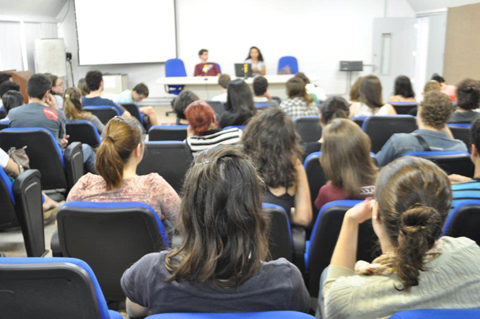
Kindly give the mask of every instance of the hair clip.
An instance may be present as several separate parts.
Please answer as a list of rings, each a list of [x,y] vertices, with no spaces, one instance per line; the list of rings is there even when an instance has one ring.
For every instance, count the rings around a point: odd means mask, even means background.
[[[68,94],[65,95],[66,99],[70,99],[70,95]]]
[[[210,160],[208,160],[204,161],[195,163],[195,165],[204,165],[209,163],[213,161]]]
[[[113,143],[116,141],[110,136],[106,136],[105,140],[106,139],[110,139],[112,142]]]

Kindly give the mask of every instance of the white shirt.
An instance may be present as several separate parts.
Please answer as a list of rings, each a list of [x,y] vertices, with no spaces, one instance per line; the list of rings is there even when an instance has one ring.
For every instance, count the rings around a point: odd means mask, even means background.
[[[0,149],[0,167],[5,168],[7,166],[9,159],[9,157],[7,153],[2,149]]]
[[[211,101],[217,101],[221,102],[226,103],[227,99],[227,93],[223,93],[223,94],[218,95],[212,98],[211,97]]]
[[[356,102],[351,105],[351,108],[356,105],[357,107],[353,116],[354,117],[362,116],[381,115],[389,115],[389,104],[386,104],[376,110],[376,112],[373,112],[372,109],[365,104],[360,102]]]

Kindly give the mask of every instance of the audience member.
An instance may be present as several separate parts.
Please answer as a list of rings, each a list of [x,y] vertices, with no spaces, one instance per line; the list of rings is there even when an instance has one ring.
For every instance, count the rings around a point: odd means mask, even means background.
[[[349,93],[349,103],[355,103],[360,102],[360,85],[363,79],[363,77],[359,77],[355,80],[354,84],[351,87]]]
[[[118,113],[122,116],[126,118],[131,118],[131,114],[122,106],[115,103],[111,99],[102,98],[101,95],[104,89],[104,84],[102,72],[95,70],[87,72],[85,79],[89,92],[87,95],[82,97],[82,102],[83,106],[112,106],[117,109]]]
[[[422,158],[407,157],[396,160],[381,171],[376,183],[375,200],[369,200],[352,208],[346,213],[333,255],[329,266],[322,276],[321,287],[319,305],[318,318],[344,318],[348,317],[375,318],[387,318],[399,311],[416,309],[455,308],[480,308],[480,281],[478,275],[478,265],[480,261],[480,247],[473,241],[465,237],[455,238],[442,236],[442,228],[448,215],[452,198],[450,183],[445,173],[433,163]],[[372,219],[373,228],[379,240],[382,254],[371,263],[360,261],[355,263],[358,240],[359,224]]]
[[[440,92],[432,91],[425,95],[424,99],[419,105],[419,112],[417,120],[418,129],[409,134],[403,133],[394,134],[386,143],[376,157],[379,165],[381,167],[386,165],[395,159],[407,153],[417,151],[428,151],[432,150],[439,151],[467,151],[466,145],[460,140],[453,139],[451,133],[446,125],[454,109],[451,101],[448,96]]]
[[[208,58],[208,50],[204,49],[201,49],[198,54],[200,59],[201,59],[201,63],[197,64],[195,67],[194,76],[216,76],[220,74],[221,73],[217,64],[215,63],[207,62]]]
[[[395,79],[394,92],[394,96],[390,97],[388,101],[389,102],[416,102],[415,95],[410,79],[406,76],[400,75]]]
[[[199,98],[195,93],[191,92],[193,91],[184,90],[174,99],[172,108],[176,114],[177,120],[176,119],[176,124],[188,124],[185,113],[185,109],[192,103],[200,99]]]
[[[242,134],[242,130],[235,128],[221,130],[218,126],[215,113],[211,106],[202,101],[196,101],[189,105],[185,111],[185,113],[189,126],[187,132],[188,137],[185,141],[191,150],[194,157],[202,151],[213,147],[220,144],[228,145],[237,144],[241,141]]]
[[[126,119],[117,116],[109,121],[103,132],[102,142],[98,149],[95,166],[100,175],[87,174],[80,178],[68,194],[67,201],[116,202],[132,201],[145,203],[151,206],[162,220],[166,218],[175,225],[177,218],[181,200],[175,191],[161,176],[156,173],[140,176],[136,175],[136,170],[144,155],[143,132],[138,122],[134,119]]]
[[[64,86],[63,82],[61,78],[55,75],[51,74],[47,74],[50,78],[52,82],[52,86],[50,90],[51,95],[55,98],[56,103],[57,107],[63,107],[63,99],[62,97],[64,93]]]
[[[83,111],[82,100],[82,96],[80,90],[73,87],[66,90],[65,89],[64,104],[63,110],[67,119],[72,121],[79,120],[86,120],[91,121],[96,128],[99,133],[103,133],[102,132],[105,126],[104,125],[97,116],[89,112]]]
[[[253,46],[249,49],[249,53],[245,61],[245,63],[249,63],[251,64],[252,72],[252,76],[263,75],[267,74],[266,73],[266,66],[264,62],[263,56],[261,52],[257,47]]]
[[[422,95],[422,99],[428,92],[432,91],[436,91],[441,92],[441,88],[440,84],[437,81],[431,80],[425,84]],[[418,110],[418,106],[415,106],[409,113],[409,115],[416,116],[417,116]]]
[[[89,94],[90,92],[87,85],[85,78],[81,78],[78,82],[77,88],[79,88],[81,92],[82,96],[85,96]]]
[[[480,113],[473,110],[480,108],[480,82],[476,80],[470,79],[465,79],[458,84],[456,93],[457,97],[457,109],[452,115],[449,121],[451,123],[470,123],[474,120],[480,117]]]
[[[10,90],[6,92],[5,92],[2,97],[3,106],[7,112],[7,116],[3,119],[1,120],[9,120],[8,114],[10,110],[16,107],[24,105],[24,99],[23,95],[19,92],[14,90]]]
[[[267,104],[271,106],[278,107],[279,105],[277,101],[273,100],[269,93],[268,92],[268,81],[265,77],[261,76],[256,76],[253,81],[254,103],[257,104]]]
[[[437,81],[440,84],[441,88],[441,92],[447,95],[451,98],[452,102],[456,102],[456,87],[452,85],[448,85],[443,77],[436,73],[434,73],[431,78],[431,80]]]
[[[306,85],[305,87],[307,92],[313,99],[316,104],[319,104],[327,98],[325,92],[310,81],[310,80],[304,73],[300,72],[299,72],[294,76],[303,80]]]
[[[218,84],[222,93],[222,94],[215,96],[210,100],[215,101],[226,103],[227,99],[227,90],[229,83],[230,85],[231,80],[230,76],[227,74],[221,74],[218,79]]]
[[[262,183],[253,166],[240,149],[232,146],[218,146],[200,153],[187,175],[185,181],[180,216],[180,230],[184,240],[180,248],[146,255],[124,272],[121,282],[122,287],[127,297],[127,312],[130,317],[142,317],[150,313],[201,312],[252,312],[289,310],[304,312],[309,310],[310,297],[305,287],[301,273],[295,266],[283,258],[273,261],[265,261],[268,253],[268,216],[261,208],[261,187]]]
[[[20,92],[20,87],[18,83],[11,81],[5,81],[1,84],[0,85],[0,107],[4,106],[3,105],[2,98],[4,93],[11,90]],[[2,75],[1,73],[0,75]]]
[[[309,116],[318,116],[319,112],[318,108],[311,97],[306,91],[305,87],[305,83],[299,77],[293,77],[288,80],[286,84],[288,99],[284,100],[280,105],[280,108],[286,112],[291,118],[295,118]]]
[[[374,187],[373,187],[378,170],[373,161],[370,155],[370,139],[355,122],[345,119],[335,119],[324,128],[323,135],[322,153],[320,160],[323,171],[328,182],[321,188],[315,201],[315,206],[318,211],[326,204],[335,200],[352,199],[362,199],[373,195]]]
[[[230,126],[246,125],[249,120],[256,112],[254,105],[252,92],[246,83],[241,79],[236,79],[229,84],[227,92],[227,102],[225,105],[225,112],[221,115],[220,122],[220,127],[223,128]]]
[[[62,149],[66,148],[68,141],[68,135],[66,135],[66,118],[63,111],[55,108],[56,104],[54,97],[50,93],[51,86],[51,81],[49,77],[43,74],[33,74],[27,82],[27,92],[29,96],[29,104],[9,110],[10,127],[14,128],[37,127],[44,128],[50,131],[59,144]],[[86,169],[90,172],[95,173],[95,154],[91,146],[82,143],[83,162]]]
[[[125,90],[119,95],[115,101],[118,104],[127,104],[140,103],[141,101],[149,96],[149,90],[147,86],[143,83],[139,83],[131,90]],[[154,108],[151,106],[144,106],[139,108],[140,112],[148,116],[151,125],[158,125],[158,120]]]
[[[13,83],[13,79],[12,74],[8,73],[0,73],[0,85],[7,81],[12,81]]]
[[[265,190],[263,194],[263,202],[276,204],[283,207],[293,223],[304,226],[310,225],[312,218],[311,198],[306,173],[301,161],[301,150],[298,142],[299,138],[292,120],[280,108],[270,108],[256,114],[249,123],[242,139],[245,153],[250,157],[260,176],[265,183]]]
[[[360,95],[360,102],[353,103],[350,107],[350,117],[366,116],[377,115],[393,115],[397,113],[391,104],[383,104],[382,99],[382,86],[380,80],[375,75],[369,75],[362,78],[359,89]]]

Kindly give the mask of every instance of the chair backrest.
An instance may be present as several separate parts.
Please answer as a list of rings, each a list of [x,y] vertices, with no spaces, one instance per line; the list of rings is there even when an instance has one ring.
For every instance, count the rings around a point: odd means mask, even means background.
[[[294,119],[294,123],[297,131],[301,138],[301,141],[305,143],[318,141],[322,135],[322,128],[320,124],[319,116],[308,116],[306,117],[302,117]]]
[[[291,227],[288,215],[281,206],[269,203],[262,203],[263,210],[270,216],[269,250],[270,256],[270,260],[275,260],[282,257],[290,261],[293,261],[293,245]]]
[[[234,313],[168,313],[152,315],[147,317],[146,319],[313,319],[314,317],[308,314],[292,311],[268,311],[266,312],[256,312]]]
[[[187,131],[188,125],[153,125],[149,130],[149,141],[184,141],[187,137]]]
[[[144,175],[153,172],[155,172],[162,176],[179,194],[183,186],[185,175],[189,168],[193,158],[190,149],[185,143],[177,141],[164,141],[160,142],[145,142],[145,153],[143,159],[137,167],[137,174]]]
[[[227,130],[233,128],[237,128],[243,131],[244,130],[245,130],[247,126],[245,125],[229,125],[231,126],[227,126],[222,129],[223,130]]]
[[[187,76],[185,67],[184,62],[180,59],[174,58],[176,59],[170,59],[166,61],[165,66],[165,76],[168,77],[185,77]]]
[[[367,118],[363,123],[362,128],[371,140],[371,152],[378,153],[391,136],[396,133],[410,133],[417,129],[415,117],[408,115],[384,116],[378,116],[374,115]]]
[[[364,122],[368,117],[369,116],[356,116],[358,117],[354,117],[350,119],[355,122],[355,123],[361,127],[362,127]]]
[[[430,160],[436,164],[445,171],[448,175],[453,174],[457,174],[469,177],[473,177],[474,171],[474,166],[471,160],[469,152],[447,151],[420,151],[418,152],[412,152],[404,154],[403,156],[415,156],[424,158]]]
[[[0,119],[4,119],[7,115],[7,113],[4,107],[0,107]]]
[[[162,223],[154,210],[148,205],[144,203],[134,202],[100,203],[86,202],[67,202],[60,209],[57,215],[59,241],[63,256],[79,258],[87,262],[92,268],[97,276],[107,300],[114,300],[119,301],[124,300],[125,296],[120,286],[120,279],[124,271],[146,254],[159,251],[169,247],[169,241]]]
[[[69,187],[65,171],[66,166],[63,154],[57,142],[50,131],[43,128],[9,128],[0,131],[0,146],[4,151],[8,151],[11,147],[20,148],[27,146],[25,150],[30,161],[30,168],[39,170],[41,174],[42,189],[68,189]]]
[[[471,124],[456,123],[454,124],[448,124],[448,126],[452,133],[455,139],[457,139],[463,141],[467,147],[470,153],[471,150],[470,135]]]
[[[96,148],[101,142],[101,138],[96,128],[91,121],[85,120],[77,120],[75,121],[67,121],[66,126],[66,132],[69,137],[69,142],[79,142],[90,145],[92,148]]]
[[[389,102],[394,108],[397,114],[401,115],[403,114],[404,115],[409,114],[410,111],[414,108],[418,106],[418,103],[416,102]]]
[[[284,56],[279,59],[277,71],[278,72],[283,68],[288,65],[291,69],[292,70],[292,74],[294,74],[298,73],[299,69],[298,68],[298,62],[295,56]]]
[[[101,122],[106,125],[110,119],[111,119],[116,116],[120,116],[121,115],[115,107],[111,106],[85,106],[82,108],[86,111],[90,112],[98,117]]]
[[[2,130],[8,128],[9,126],[10,121],[6,120],[7,121],[0,121],[0,130]]]
[[[467,237],[475,241],[480,245],[480,200],[467,200],[456,205],[446,220],[443,230],[443,235],[454,237]]]
[[[0,230],[8,229],[19,225],[15,210],[15,198],[13,192],[13,184],[2,168],[0,168]]]
[[[143,125],[144,125],[144,120],[139,108],[137,104],[135,103],[120,103],[127,111]]]
[[[0,258],[0,278],[2,293],[0,300],[0,309],[2,309],[2,317],[7,318],[36,318],[34,317],[81,319],[89,318],[96,319],[111,319],[107,305],[94,273],[87,263],[81,260],[73,258]]]
[[[313,220],[316,220],[316,215],[317,217],[318,212],[315,208],[314,203],[317,196],[322,186],[326,184],[327,180],[324,172],[321,166],[320,161],[321,152],[315,152],[308,155],[304,162],[304,166],[306,173],[309,185],[311,201],[312,201],[311,206],[313,209]]]
[[[426,318],[445,319],[465,319],[480,318],[480,309],[418,309],[416,310],[411,310],[399,312],[391,316],[390,319],[422,319]]]
[[[361,202],[357,200],[343,200],[328,203],[323,206],[316,219],[309,241],[306,246],[305,260],[305,264],[308,268],[308,283],[310,295],[314,297],[318,296],[319,286],[319,282],[322,271],[328,266],[335,247],[346,211],[355,205]],[[374,233],[371,221],[366,221],[360,225],[359,229],[357,255],[355,259],[370,261],[379,255],[375,253],[378,242],[376,235]]]
[[[217,119],[218,120],[219,120],[221,115],[225,112],[225,107],[223,103],[219,101],[213,101],[209,100],[205,102],[208,103],[213,109],[216,115]]]

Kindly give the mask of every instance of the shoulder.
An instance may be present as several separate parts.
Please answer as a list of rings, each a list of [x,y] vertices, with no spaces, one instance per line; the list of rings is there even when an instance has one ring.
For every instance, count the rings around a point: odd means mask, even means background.
[[[284,258],[280,258],[272,261],[265,262],[262,264],[261,271],[267,273],[273,273],[280,278],[285,278],[295,276],[293,277],[301,276],[300,272],[296,266]]]
[[[93,183],[99,182],[100,181],[104,181],[103,177],[102,177],[99,175],[94,174],[90,173],[87,173],[78,180],[77,183],[83,184],[86,185]]]
[[[455,238],[447,236],[443,236],[439,241],[443,242],[444,247],[444,251],[448,253],[449,252],[456,253],[460,251],[461,250],[472,250],[476,252],[480,252],[480,248],[476,243],[476,242],[466,237],[461,237]]]

